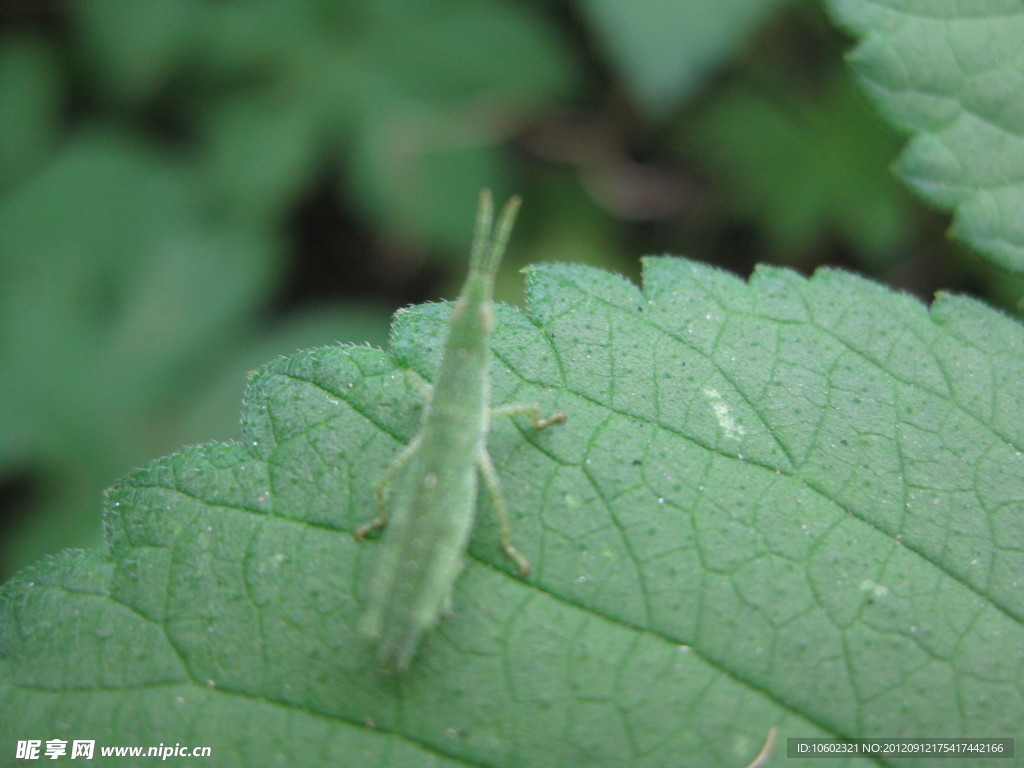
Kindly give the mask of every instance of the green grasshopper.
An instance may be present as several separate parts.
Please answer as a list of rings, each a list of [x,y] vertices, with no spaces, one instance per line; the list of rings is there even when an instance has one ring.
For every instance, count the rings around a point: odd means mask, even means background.
[[[515,196],[504,207],[494,227],[492,201],[487,189],[480,196],[468,274],[454,308],[447,340],[433,387],[410,371],[410,382],[426,396],[420,431],[396,457],[376,488],[379,517],[355,530],[356,537],[362,539],[369,531],[388,525],[370,585],[368,601],[359,622],[359,631],[378,642],[379,659],[387,668],[406,669],[418,646],[422,634],[450,611],[453,586],[459,574],[473,522],[477,493],[477,471],[483,477],[499,521],[503,549],[525,577],[531,566],[512,544],[508,513],[486,442],[492,418],[526,413],[537,430],[567,420],[561,411],[542,419],[537,404],[512,404],[490,408],[490,340],[494,323],[492,300],[495,277],[521,201]]]

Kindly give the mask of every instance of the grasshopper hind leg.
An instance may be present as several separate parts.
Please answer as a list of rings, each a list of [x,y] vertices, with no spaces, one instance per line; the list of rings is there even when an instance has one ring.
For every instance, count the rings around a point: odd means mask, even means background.
[[[477,463],[492,501],[499,524],[502,546],[506,554],[516,565],[521,575],[526,576],[533,570],[526,558],[517,550],[512,541],[511,525],[508,512],[500,486],[498,476],[488,452],[484,446],[478,456]],[[566,422],[566,415],[561,411],[556,411],[550,416],[542,418],[539,406],[535,403],[512,403],[490,408],[490,419],[524,414],[529,416],[533,427],[538,430]]]
[[[521,575],[526,577],[531,572],[532,568],[527,559],[513,546],[511,527],[507,508],[505,504],[497,474],[492,461],[487,450],[483,448],[478,457],[478,466],[491,498],[499,523],[502,546],[506,554],[516,565]]]

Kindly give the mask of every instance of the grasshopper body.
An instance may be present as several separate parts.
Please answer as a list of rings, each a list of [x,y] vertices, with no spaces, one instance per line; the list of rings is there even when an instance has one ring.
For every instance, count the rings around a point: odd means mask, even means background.
[[[519,205],[518,197],[508,201],[493,229],[490,196],[485,190],[481,198],[467,279],[455,304],[440,366],[424,409],[420,431],[394,461],[377,488],[380,516],[355,531],[360,539],[371,529],[388,525],[375,567],[366,606],[359,623],[360,632],[378,641],[380,661],[389,668],[405,668],[417,649],[422,635],[449,608],[453,586],[459,574],[474,518],[478,471],[483,475],[501,523],[503,547],[525,576],[530,565],[512,546],[504,503],[486,447],[491,416],[528,413],[537,429],[566,420],[563,413],[542,420],[536,405],[509,405],[490,411],[489,357],[493,318],[492,299],[495,276]]]

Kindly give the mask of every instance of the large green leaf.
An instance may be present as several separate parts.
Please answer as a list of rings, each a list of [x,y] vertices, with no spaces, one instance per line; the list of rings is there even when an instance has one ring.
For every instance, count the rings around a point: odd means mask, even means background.
[[[354,541],[352,527],[373,515],[372,486],[396,451],[415,431],[420,406],[401,369],[433,374],[448,305],[421,306],[397,315],[390,354],[368,347],[330,346],[271,363],[254,376],[244,407],[244,443],[194,446],[131,474],[107,494],[107,554],[76,552],[46,561],[5,588],[0,606],[0,754],[9,760],[16,739],[94,738],[101,744],[210,744],[217,765],[741,766],[753,756],[771,725],[784,736],[1024,736],[1024,549],[1024,334],[1020,325],[966,298],[942,297],[931,307],[844,273],[824,270],[809,281],[782,269],[760,269],[749,282],[678,258],[646,261],[644,289],[595,269],[550,264],[530,271],[528,311],[500,308],[495,343],[495,401],[530,399],[568,412],[568,424],[539,434],[516,422],[496,423],[489,443],[512,508],[517,542],[537,571],[524,581],[502,557],[493,520],[484,513],[455,596],[456,614],[433,631],[410,673],[397,679],[374,671],[372,650],[353,633],[368,565],[380,544]],[[778,746],[770,765],[787,760]],[[943,766],[979,764],[968,757]]]
[[[866,92],[888,122],[912,135],[899,163],[899,174],[924,198],[943,209],[955,211],[953,234],[997,264],[1013,272],[1024,273],[1024,111],[1024,4],[1017,0],[827,0],[834,18],[861,41],[850,57]]]

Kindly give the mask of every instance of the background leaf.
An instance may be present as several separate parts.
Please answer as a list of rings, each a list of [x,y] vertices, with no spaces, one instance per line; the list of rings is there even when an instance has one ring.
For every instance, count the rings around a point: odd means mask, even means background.
[[[210,743],[218,765],[338,764],[741,766],[754,755],[772,724],[785,736],[914,736],[922,733],[1024,735],[1024,695],[1018,673],[1024,647],[1024,494],[1022,328],[970,299],[943,296],[929,310],[915,300],[839,271],[822,271],[809,281],[777,267],[758,270],[749,283],[679,258],[647,259],[643,291],[609,272],[552,264],[530,271],[528,311],[500,308],[495,346],[495,402],[533,398],[569,413],[568,425],[538,434],[512,421],[496,424],[489,444],[512,506],[517,542],[537,568],[530,581],[519,579],[501,555],[494,523],[484,510],[456,596],[457,615],[437,627],[410,674],[397,680],[373,672],[370,650],[352,631],[374,543],[354,541],[349,532],[373,510],[371,485],[416,427],[419,406],[400,368],[433,372],[448,305],[417,307],[396,317],[391,355],[368,347],[324,347],[272,363],[256,373],[245,400],[244,443],[191,447],[131,474],[107,494],[107,556],[73,552],[45,562],[5,588],[0,609],[0,748],[10,755],[14,739],[88,735],[104,743]]]
[[[812,98],[772,99],[747,87],[722,88],[689,128],[685,137],[694,152],[704,152],[716,168],[716,184],[726,187],[721,197],[731,209],[758,222],[758,228],[783,258],[795,260],[821,247],[821,241],[838,236],[855,246],[864,263],[892,263],[900,257],[913,235],[914,212],[907,192],[892,175],[888,164],[896,149],[895,139],[880,127],[844,73],[839,69]]]
[[[627,4],[613,0],[581,0],[580,4],[623,76],[628,82],[643,108],[657,117],[662,117],[685,99],[707,74],[735,51],[741,41],[779,5],[778,0],[721,0],[716,3],[681,3],[676,0],[635,0]]]
[[[0,369],[0,399],[17,407],[7,408],[0,429],[4,451],[19,461],[39,461],[45,473],[66,473],[77,481],[47,488],[54,517],[41,516],[5,539],[3,549],[30,560],[69,541],[96,541],[95,516],[77,515],[83,495],[94,508],[98,493],[134,461],[141,461],[152,448],[159,410],[172,400],[182,379],[208,369],[202,359],[228,341],[274,277],[274,255],[265,240],[204,217],[196,187],[164,157],[113,132],[99,131],[81,136],[0,205]],[[112,435],[134,433],[134,440],[118,440]]]
[[[98,495],[126,469],[176,445],[235,433],[234,403],[246,373],[277,353],[347,335],[383,343],[387,312],[354,304],[344,311],[293,313],[267,328],[252,318],[278,276],[278,252],[264,231],[247,229],[204,209],[203,187],[160,152],[112,131],[97,131],[81,135],[2,202],[0,212],[0,400],[8,404],[0,421],[0,455],[9,465],[33,467],[43,487],[33,514],[0,538],[0,552],[8,567],[27,564],[70,543],[99,544]]]
[[[57,140],[59,104],[59,83],[61,75],[53,52],[44,40],[28,35],[6,35],[0,42],[0,91],[6,95],[0,102],[0,192],[5,191],[30,173],[42,162]]]
[[[829,0],[827,5],[835,19],[861,41],[849,58],[866,92],[886,120],[912,136],[900,160],[898,172],[917,193],[941,209],[955,211],[952,233],[1006,270],[1024,274],[1024,144],[1024,112],[1020,109],[1024,67],[1020,43],[1024,36],[1024,7],[1015,0],[976,0],[970,3],[922,0]]]

